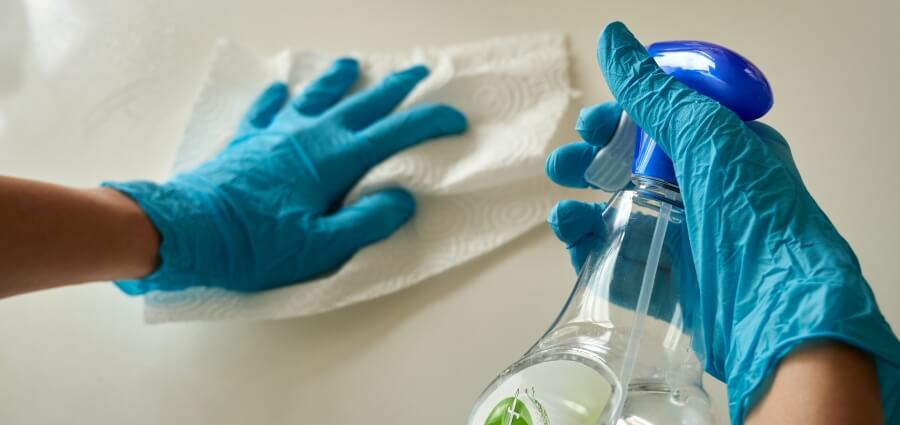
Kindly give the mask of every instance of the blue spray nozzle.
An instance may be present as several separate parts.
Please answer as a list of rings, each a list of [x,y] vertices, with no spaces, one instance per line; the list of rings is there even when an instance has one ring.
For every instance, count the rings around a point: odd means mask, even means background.
[[[655,60],[662,70],[694,90],[719,102],[734,112],[742,119],[746,121],[757,119],[769,111],[774,103],[771,87],[762,72],[748,60],[730,49],[711,43],[700,41],[668,41],[655,43],[648,47],[648,52]],[[677,186],[678,184],[671,159],[662,150],[648,134],[638,127],[636,133],[635,148],[631,171],[635,175],[652,177]]]
[[[662,70],[694,90],[719,102],[733,111],[743,120],[748,121],[759,118],[769,111],[773,104],[773,96],[771,88],[763,73],[751,62],[734,51],[716,44],[702,41],[667,41],[651,44],[647,50]],[[633,174],[655,178],[677,186],[677,181],[671,160],[648,134],[630,122],[625,115],[608,145],[600,151],[585,173],[585,179],[601,189],[611,191],[621,189]],[[630,169],[626,163],[629,156],[633,158]]]
[[[770,110],[773,104],[773,94],[770,86],[762,71],[747,59],[732,50],[716,44],[702,41],[666,41],[652,44],[646,49],[663,71],[696,91],[717,101],[734,112],[745,121],[757,120]]]

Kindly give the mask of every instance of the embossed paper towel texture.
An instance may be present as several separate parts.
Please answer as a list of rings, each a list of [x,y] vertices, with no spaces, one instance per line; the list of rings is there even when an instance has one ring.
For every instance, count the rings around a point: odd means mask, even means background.
[[[395,156],[373,169],[356,187],[347,199],[369,190],[398,185],[412,191],[418,203],[415,217],[387,240],[362,250],[333,274],[316,280],[256,294],[239,294],[213,288],[197,288],[176,292],[154,292],[145,296],[145,319],[149,322],[228,319],[263,319],[310,315],[389,294],[412,285],[490,251],[543,222],[550,207],[561,195],[543,176],[543,162],[557,126],[573,94],[569,83],[567,46],[562,34],[542,34],[507,38],[438,49],[419,49],[399,54],[358,54],[362,75],[357,90],[379,80],[391,71],[417,63],[426,64],[432,72],[400,107],[423,102],[445,102],[460,108],[469,118],[470,128],[464,135],[425,143]],[[267,59],[232,43],[219,43],[207,80],[201,91],[173,167],[173,173],[191,169],[223,148],[248,105],[268,82],[286,80],[295,92],[329,65],[333,56],[302,50],[285,51]]]

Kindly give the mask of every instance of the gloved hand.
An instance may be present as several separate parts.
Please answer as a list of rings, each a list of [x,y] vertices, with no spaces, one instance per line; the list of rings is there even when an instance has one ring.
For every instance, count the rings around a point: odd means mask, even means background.
[[[344,196],[368,170],[394,153],[427,140],[463,132],[468,124],[463,114],[447,105],[421,105],[390,115],[392,111],[429,72],[421,65],[391,75],[373,87],[341,100],[358,78],[358,63],[351,59],[341,59],[288,103],[288,87],[282,83],[271,84],[253,103],[229,145],[212,160],[161,185],[149,182],[103,183],[131,197],[144,210],[161,235],[160,264],[155,272],[139,280],[116,282],[128,294],[142,294],[151,290],[177,290],[197,285],[218,287],[238,291],[258,291],[307,280],[336,269],[363,247],[388,237],[414,214],[414,199],[403,189],[391,189],[366,195],[350,206],[340,207]]]
[[[759,122],[746,123],[719,103],[698,93],[664,73],[623,24],[613,22],[604,31],[598,45],[598,61],[615,101],[583,110],[577,126],[585,141],[563,146],[549,156],[546,171],[552,180],[568,187],[588,187],[582,175],[594,156],[611,137],[622,109],[663,148],[673,161],[683,198],[691,248],[696,269],[707,371],[727,383],[732,424],[738,425],[766,390],[766,383],[780,360],[800,344],[819,339],[838,340],[870,354],[876,362],[886,423],[900,422],[900,343],[880,313],[871,290],[862,275],[855,255],[804,187],[785,139],[775,130]],[[574,267],[578,270],[597,239],[603,237],[602,205],[563,201],[554,208],[548,220],[553,230],[568,247]]]

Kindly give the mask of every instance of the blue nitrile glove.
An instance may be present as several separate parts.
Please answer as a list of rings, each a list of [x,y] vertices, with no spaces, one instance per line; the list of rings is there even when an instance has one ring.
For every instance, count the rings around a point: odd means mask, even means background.
[[[151,290],[176,290],[199,285],[242,291],[258,291],[307,280],[336,269],[363,247],[388,237],[413,215],[415,202],[409,193],[397,188],[365,195],[352,205],[341,207],[341,201],[354,184],[372,167],[398,151],[430,139],[460,133],[466,129],[466,118],[458,111],[446,105],[420,105],[394,114],[390,113],[429,72],[424,66],[416,66],[389,76],[375,86],[341,100],[358,78],[358,63],[353,59],[341,59],[291,101],[286,85],[277,82],[265,90],[250,108],[231,143],[212,160],[161,185],[148,182],[104,183],[134,199],[146,213],[161,235],[160,266],[150,275],[140,280],[116,282],[128,294],[142,294]]]
[[[699,288],[699,307],[704,329],[704,347],[707,371],[727,383],[732,424],[739,425],[767,389],[767,381],[780,360],[801,343],[822,339],[839,340],[871,355],[876,363],[886,423],[900,423],[900,342],[883,318],[853,252],[804,187],[785,139],[775,130],[759,122],[745,123],[728,109],[665,74],[623,24],[614,22],[604,30],[596,53],[605,78],[618,103],[606,103],[583,111],[577,127],[586,141],[563,146],[549,156],[546,170],[553,181],[569,187],[588,187],[582,176],[590,161],[611,136],[622,109],[665,150],[673,160],[682,195]],[[553,209],[548,220],[557,236],[568,245],[574,266],[579,269],[596,238],[603,235],[599,205],[564,200]]]

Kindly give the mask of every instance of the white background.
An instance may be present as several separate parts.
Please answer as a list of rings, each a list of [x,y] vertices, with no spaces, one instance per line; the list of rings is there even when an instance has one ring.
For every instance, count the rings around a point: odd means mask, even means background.
[[[283,47],[312,47],[333,52],[395,50],[543,30],[563,30],[571,35],[574,85],[585,94],[577,103],[593,103],[610,98],[594,61],[595,38],[607,21],[623,19],[644,42],[667,39],[704,39],[730,46],[746,55],[766,72],[776,93],[776,106],[765,120],[786,135],[809,189],[856,251],[889,322],[900,327],[900,290],[896,277],[898,186],[900,87],[900,3],[893,1],[557,1],[337,0],[327,1],[198,1],[0,0],[0,173],[88,187],[103,179],[163,178],[217,36],[229,37],[269,54]],[[127,298],[105,283],[28,295],[0,301],[0,421],[4,424],[425,424],[463,424],[473,400],[492,376],[520,354],[543,332],[563,302],[574,279],[565,253],[545,227],[488,256],[394,296],[320,316],[286,321],[143,326],[140,300]],[[574,107],[558,136],[559,143],[574,139]],[[725,422],[723,386],[709,382],[721,416]]]

